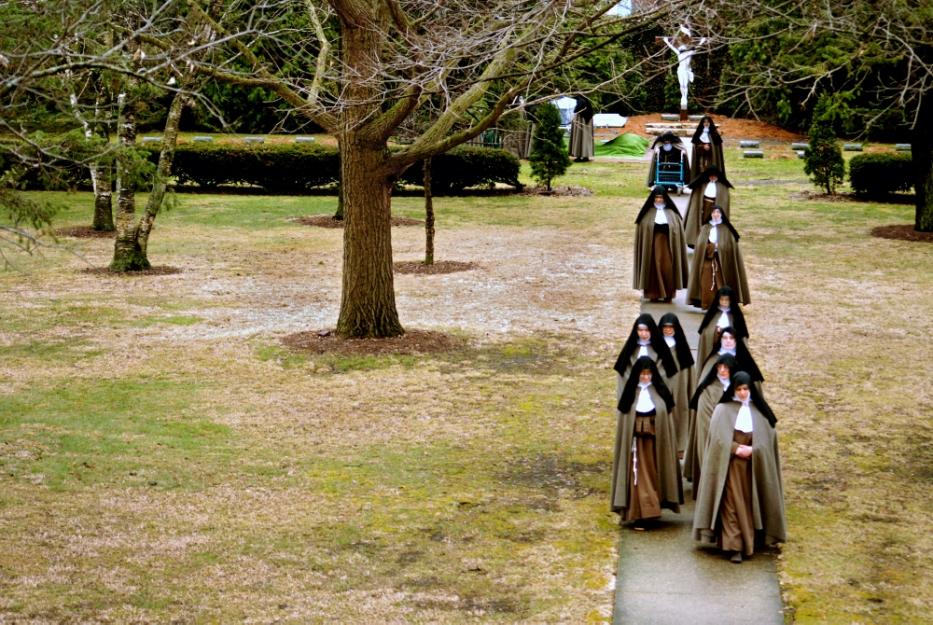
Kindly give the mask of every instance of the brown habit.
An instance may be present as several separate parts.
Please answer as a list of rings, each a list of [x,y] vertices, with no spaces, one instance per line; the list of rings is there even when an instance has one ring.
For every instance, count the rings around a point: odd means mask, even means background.
[[[633,288],[644,291],[648,287],[651,274],[654,268],[652,264],[654,239],[654,208],[647,211],[636,225],[634,256]],[[675,290],[685,288],[687,283],[688,270],[686,249],[682,221],[679,214],[674,210],[666,207],[665,212],[669,227],[668,238],[671,257],[671,266],[673,274],[673,286]],[[667,296],[672,298],[675,293]]]
[[[776,432],[764,415],[752,403],[751,408],[753,424],[753,452],[751,460],[751,505],[754,528],[765,545],[786,541],[786,520],[780,462]],[[717,405],[713,413],[698,486],[693,526],[693,539],[710,544],[717,544],[719,526],[719,516],[733,452],[733,442],[735,424],[741,404],[736,400]]]
[[[718,244],[718,282],[706,296],[709,301],[703,302],[705,290],[709,290],[710,283],[708,279],[712,264],[707,249],[712,225],[706,222],[695,241],[695,251],[692,259],[688,287],[688,300],[693,305],[707,308],[721,286],[728,286],[732,288],[738,301],[742,304],[750,303],[749,287],[739,243],[731,229],[724,223],[717,226]]]
[[[709,215],[703,216],[703,199],[705,191],[706,183],[701,181],[692,189],[684,222],[684,232],[686,240],[691,246],[695,244],[699,235],[701,224],[709,220]],[[730,217],[730,187],[717,180],[716,187],[716,197],[715,204],[720,206],[724,215],[728,218]]]

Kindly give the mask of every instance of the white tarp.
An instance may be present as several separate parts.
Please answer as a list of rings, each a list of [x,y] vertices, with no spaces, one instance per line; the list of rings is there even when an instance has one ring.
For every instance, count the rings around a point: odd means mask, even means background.
[[[612,114],[596,113],[593,118],[594,127],[600,128],[611,127],[623,127],[627,121],[627,117],[617,114]]]

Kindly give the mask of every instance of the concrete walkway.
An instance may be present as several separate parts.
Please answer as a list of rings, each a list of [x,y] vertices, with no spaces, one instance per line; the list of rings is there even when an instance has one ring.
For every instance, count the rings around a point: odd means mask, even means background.
[[[698,547],[692,539],[693,501],[690,482],[684,480],[685,504],[678,515],[665,509],[657,526],[640,532],[626,526],[621,529],[613,624],[679,625],[784,624],[783,608],[773,555],[757,552],[753,558],[737,565],[730,562],[717,550]],[[674,312],[679,318],[696,357],[697,330],[703,312],[686,304],[686,290],[681,290],[672,304],[642,303],[641,310],[651,314],[657,319],[666,312]],[[683,215],[688,196],[671,195]]]

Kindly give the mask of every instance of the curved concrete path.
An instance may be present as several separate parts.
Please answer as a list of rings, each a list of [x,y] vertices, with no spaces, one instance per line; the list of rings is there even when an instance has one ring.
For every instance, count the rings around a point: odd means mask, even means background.
[[[621,529],[613,625],[722,625],[739,624],[784,625],[783,607],[773,554],[759,553],[737,566],[716,550],[701,548],[692,540],[693,501],[690,482],[684,480],[685,504],[676,515],[665,509],[657,526],[642,532],[626,526]],[[643,300],[641,310],[651,314],[657,319],[666,312],[676,312],[695,354],[702,311],[686,304],[686,290],[681,290],[672,304],[653,304]],[[671,195],[683,215],[688,196]]]

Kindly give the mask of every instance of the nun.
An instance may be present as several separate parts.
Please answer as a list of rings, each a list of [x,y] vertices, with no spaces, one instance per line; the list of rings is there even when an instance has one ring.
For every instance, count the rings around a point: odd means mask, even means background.
[[[753,555],[756,546],[772,546],[786,541],[786,521],[778,442],[775,428],[776,418],[770,407],[755,390],[749,373],[739,371],[733,375],[731,384],[712,414],[699,483],[693,525],[693,538],[703,544],[717,546],[736,564]]]
[[[677,374],[677,365],[673,355],[659,328],[650,314],[644,313],[637,317],[627,338],[617,358],[614,368],[619,377],[618,382],[619,394],[630,373],[632,365],[641,357],[647,357],[662,366],[667,378],[671,378]]]
[[[693,496],[696,500],[697,492],[696,485],[699,480],[710,419],[714,409],[731,383],[731,375],[737,371],[735,357],[726,354],[718,357],[715,366],[699,384],[690,400],[689,405],[691,415],[684,459],[683,473],[685,478],[694,483]]]
[[[723,287],[717,292],[713,301],[707,309],[698,329],[700,335],[697,350],[697,359],[702,360],[709,354],[714,344],[719,337],[723,328],[731,327],[739,339],[747,342],[749,336],[743,312],[737,301],[735,291],[729,287]]]
[[[658,183],[657,174],[659,165],[662,172],[669,174],[663,178],[669,180],[679,188],[689,172],[689,162],[686,147],[683,143],[682,139],[669,130],[655,139],[650,148],[652,154],[647,181],[647,187],[652,187]]]
[[[689,424],[689,401],[691,393],[695,386],[694,375],[694,359],[684,331],[676,314],[669,312],[660,317],[659,325],[664,340],[671,353],[675,356],[678,370],[674,376],[667,378],[665,382],[672,394],[675,404],[673,412],[673,416],[677,447],[678,457],[682,459],[686,446]]]
[[[614,454],[611,494],[611,510],[620,514],[620,523],[634,522],[636,528],[644,528],[644,521],[660,518],[663,507],[678,513],[683,502],[683,487],[676,452],[672,414],[674,400],[652,360],[646,356],[636,360],[617,406],[617,425]]]
[[[710,166],[690,182],[688,186],[691,190],[685,220],[685,234],[689,246],[693,247],[698,237],[701,226],[709,221],[713,207],[718,205],[725,216],[730,217],[730,190],[734,187],[727,179],[724,173],[716,166]]]
[[[659,185],[651,191],[636,219],[634,254],[633,288],[642,290],[646,300],[669,303],[676,294],[676,290],[686,288],[688,274],[687,257],[682,221],[678,209],[663,187]]]
[[[722,331],[710,352],[700,363],[699,373],[696,379],[703,381],[714,368],[718,358],[724,355],[729,355],[736,359],[736,368],[750,375],[754,386],[759,395],[763,395],[762,385],[764,378],[758,366],[744,342],[738,338],[734,328],[726,327]]]
[[[724,173],[725,169],[722,139],[714,122],[710,116],[704,115],[699,122],[691,140],[692,146],[690,170],[690,180],[694,179],[709,167],[714,166]]]
[[[594,128],[593,123],[594,111],[591,101],[582,94],[576,97],[576,105],[574,109],[574,116],[571,122],[570,135],[569,155],[578,162],[587,161],[594,156]]]
[[[749,289],[744,264],[739,245],[739,234],[718,205],[713,207],[710,219],[701,229],[695,242],[695,246],[688,283],[688,300],[691,305],[706,309],[712,304],[719,289],[725,286],[731,287],[739,302],[746,306],[750,302]]]

